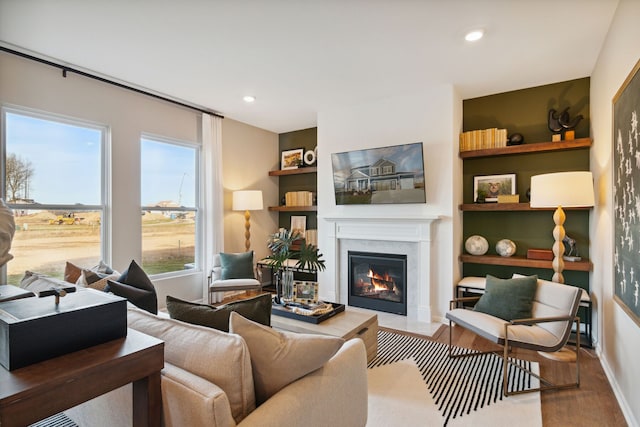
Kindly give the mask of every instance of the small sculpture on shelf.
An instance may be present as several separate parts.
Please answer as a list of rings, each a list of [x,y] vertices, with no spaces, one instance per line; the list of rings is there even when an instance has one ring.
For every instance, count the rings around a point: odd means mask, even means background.
[[[468,253],[472,255],[484,255],[488,251],[489,245],[487,240],[483,236],[477,235],[471,235],[465,242],[465,248]]]
[[[524,143],[524,138],[522,134],[518,133],[514,133],[508,136],[507,146],[509,146],[520,145]]]
[[[508,239],[501,239],[496,245],[496,252],[501,256],[505,257],[509,257],[515,254],[516,250],[516,246],[514,242]]]
[[[561,131],[565,131],[565,139],[573,139],[574,135],[574,129],[584,117],[581,114],[571,119],[568,111],[570,107],[566,107],[563,111],[558,114],[557,110],[551,108],[548,113],[548,127],[554,135],[553,139],[554,141],[559,140]]]

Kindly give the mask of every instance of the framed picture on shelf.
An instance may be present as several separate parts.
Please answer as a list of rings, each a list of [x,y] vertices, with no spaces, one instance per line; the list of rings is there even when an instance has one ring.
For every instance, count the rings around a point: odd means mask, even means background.
[[[281,170],[297,169],[301,165],[303,164],[304,148],[300,148],[298,149],[286,150],[282,151],[281,156]]]
[[[306,281],[294,281],[294,285],[293,298],[294,302],[298,302],[308,304],[316,304],[318,301],[318,282]]]
[[[290,228],[293,233],[297,233],[298,234],[304,239],[306,234],[306,216],[291,216],[291,226]]]
[[[516,174],[503,174],[501,175],[488,175],[474,176],[474,202],[479,203],[484,199],[484,202],[497,202],[499,195],[516,195]]]
[[[640,255],[633,242],[640,242],[640,233],[634,219],[638,208],[636,202],[640,196],[640,167],[637,162],[637,155],[640,145],[635,137],[637,125],[637,112],[640,107],[640,60],[630,73],[616,94],[613,99],[612,141],[615,141],[612,168],[614,173],[613,186],[615,219],[614,224],[614,278],[613,282],[614,290],[614,300],[635,323],[640,327],[640,305],[638,301],[638,283],[634,277],[634,269],[637,276],[637,267],[640,260]]]

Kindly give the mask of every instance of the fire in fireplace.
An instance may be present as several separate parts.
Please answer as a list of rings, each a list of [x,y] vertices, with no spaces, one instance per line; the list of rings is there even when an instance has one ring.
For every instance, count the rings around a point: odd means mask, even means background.
[[[349,277],[349,286],[348,305],[403,315],[407,314],[406,286],[407,260],[406,255],[360,252],[348,251]]]

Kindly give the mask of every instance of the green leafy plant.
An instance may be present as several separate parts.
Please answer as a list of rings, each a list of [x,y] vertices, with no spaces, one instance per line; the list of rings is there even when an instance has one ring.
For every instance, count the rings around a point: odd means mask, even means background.
[[[322,259],[323,255],[315,245],[307,244],[302,244],[299,250],[292,250],[293,243],[302,238],[300,233],[282,228],[270,236],[267,245],[272,252],[272,254],[266,258],[269,264],[276,270],[287,269],[286,261],[290,259],[297,260],[296,267],[301,269],[322,271],[326,268],[324,259]]]

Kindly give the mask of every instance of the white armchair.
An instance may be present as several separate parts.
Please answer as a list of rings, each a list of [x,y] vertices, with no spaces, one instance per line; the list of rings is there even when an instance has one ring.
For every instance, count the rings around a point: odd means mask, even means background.
[[[208,278],[209,293],[209,304],[222,301],[224,297],[224,293],[228,291],[251,290],[262,290],[262,285],[260,281],[254,278],[222,279],[222,266],[220,254],[215,254],[213,258],[213,265],[212,270]]]

